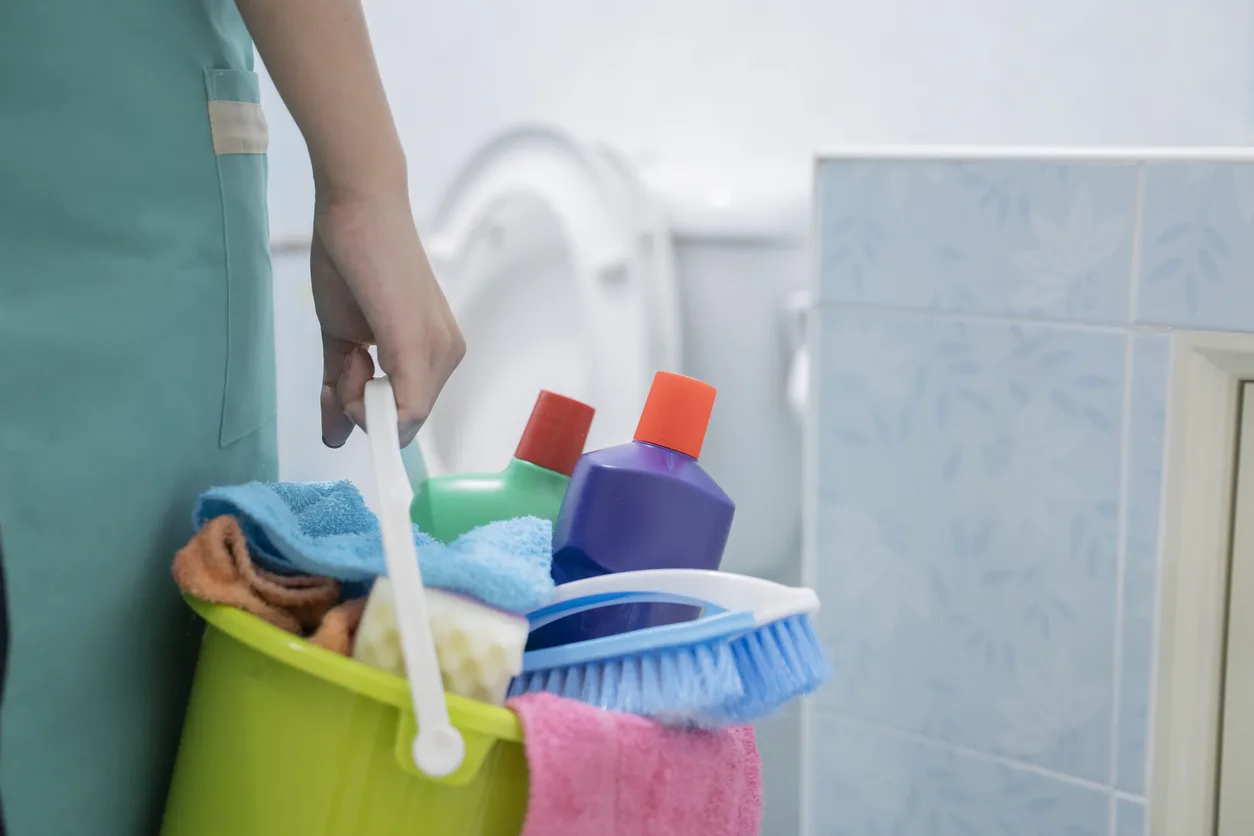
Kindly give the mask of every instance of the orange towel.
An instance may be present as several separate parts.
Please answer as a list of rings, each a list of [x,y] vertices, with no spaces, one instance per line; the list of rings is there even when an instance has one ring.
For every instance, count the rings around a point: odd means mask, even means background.
[[[281,576],[257,567],[249,556],[246,540],[237,520],[229,515],[211,520],[175,557],[172,570],[175,581],[184,592],[200,599],[245,610],[287,631],[302,635],[319,628],[324,618],[337,605],[341,592],[340,582],[332,579],[310,576]],[[336,641],[347,628],[340,625],[330,637]],[[351,637],[355,624],[346,634]]]
[[[357,629],[360,624],[368,597],[360,597],[336,606],[325,615],[321,623],[309,640],[314,644],[345,656],[351,655]]]

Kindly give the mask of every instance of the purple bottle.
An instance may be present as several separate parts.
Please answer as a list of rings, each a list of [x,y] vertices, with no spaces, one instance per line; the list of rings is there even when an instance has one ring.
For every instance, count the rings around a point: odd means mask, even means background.
[[[583,454],[576,465],[554,527],[552,577],[557,584],[608,573],[655,568],[688,568],[718,570],[734,516],[734,503],[698,463],[716,393],[714,387],[695,379],[666,372],[657,372],[632,442]],[[657,625],[689,620],[700,614],[698,608],[676,604],[641,604],[607,607],[567,617],[532,634],[527,649],[538,649]]]

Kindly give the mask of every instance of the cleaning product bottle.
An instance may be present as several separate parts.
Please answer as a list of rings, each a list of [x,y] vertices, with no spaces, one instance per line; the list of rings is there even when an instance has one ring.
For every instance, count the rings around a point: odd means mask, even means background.
[[[584,454],[576,465],[554,528],[553,579],[559,584],[612,572],[658,568],[719,569],[734,514],[734,503],[698,463],[716,393],[714,387],[695,379],[666,372],[657,372],[632,442]],[[536,649],[694,618],[699,613],[695,608],[676,604],[634,604],[611,606],[572,615],[534,632],[527,647]]]
[[[444,543],[450,543],[470,530],[494,521],[532,516],[555,521],[572,472],[583,449],[594,414],[592,407],[579,401],[545,390],[540,393],[513,457],[502,472],[491,474],[457,474],[427,478],[418,487],[410,507],[410,517],[421,530]]]

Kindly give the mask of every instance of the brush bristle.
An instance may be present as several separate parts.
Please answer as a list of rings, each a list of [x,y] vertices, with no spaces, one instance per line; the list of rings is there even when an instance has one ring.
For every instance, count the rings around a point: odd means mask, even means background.
[[[651,717],[669,725],[711,728],[745,724],[767,716],[792,699],[813,692],[830,674],[830,668],[808,616],[800,615],[778,621],[731,640],[723,640],[659,650],[575,666],[528,673],[516,678],[510,686],[509,697],[536,692],[547,692],[616,711]]]
[[[829,677],[830,667],[808,617],[801,614],[769,624],[736,640],[733,649],[744,688],[740,696],[727,701],[701,719],[702,725],[722,726],[749,723],[765,718],[793,699],[813,692]]]
[[[651,717],[675,714],[690,715],[735,698],[742,688],[730,642],[723,641],[684,647],[668,648],[637,655],[525,674],[513,680],[509,693],[511,697],[534,692],[546,692],[592,704],[605,709]]]

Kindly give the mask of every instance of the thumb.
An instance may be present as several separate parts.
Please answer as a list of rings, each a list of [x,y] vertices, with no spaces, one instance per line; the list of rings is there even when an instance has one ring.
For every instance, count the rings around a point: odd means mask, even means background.
[[[399,441],[402,448],[409,446],[425,422],[448,374],[441,370],[433,370],[430,365],[428,352],[424,350],[410,350],[407,354],[387,352],[385,362],[385,350],[380,346],[380,362],[392,382],[397,404]]]
[[[324,337],[324,372],[320,399],[323,441],[326,446],[335,449],[345,444],[356,426],[364,427],[364,386],[374,373],[373,362],[368,352],[357,343]]]

